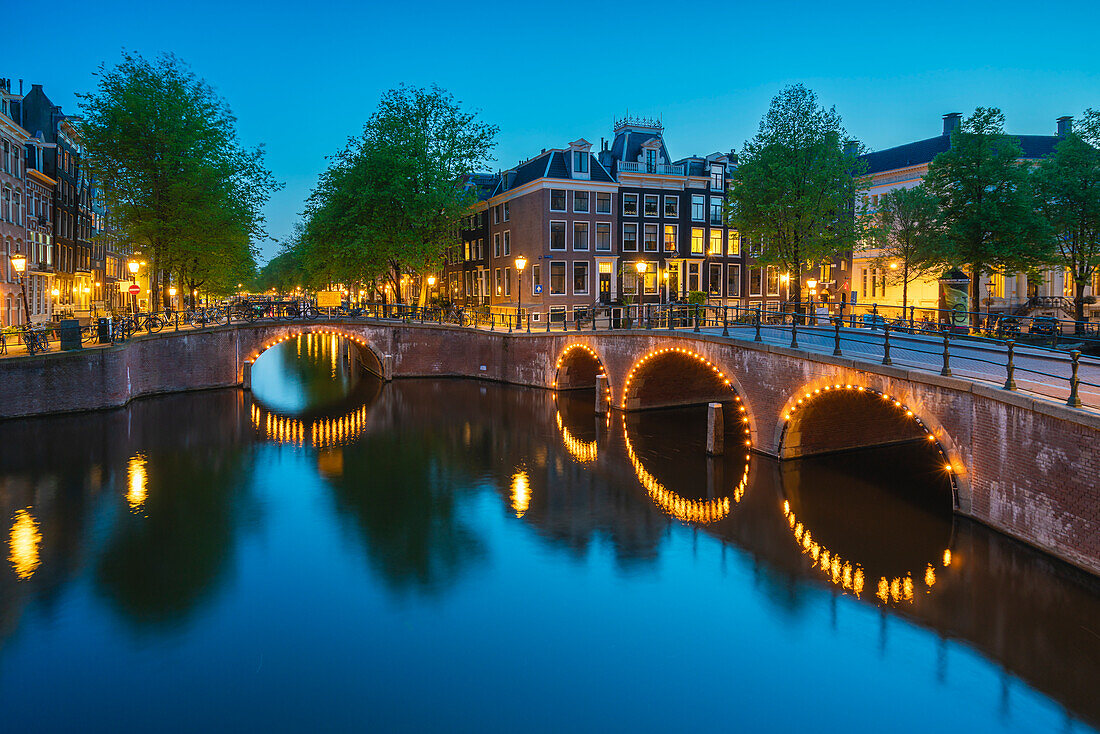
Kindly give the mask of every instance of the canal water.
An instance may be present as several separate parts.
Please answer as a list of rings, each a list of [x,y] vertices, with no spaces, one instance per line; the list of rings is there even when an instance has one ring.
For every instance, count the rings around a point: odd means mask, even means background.
[[[225,390],[158,397],[111,412],[0,423],[0,515],[7,538],[0,580],[0,717],[4,731],[562,731],[1078,732],[1100,725],[1100,590],[1094,579],[950,512],[950,491],[928,446],[912,445],[785,463],[735,452],[716,460],[704,456],[705,417],[697,408],[597,417],[592,392],[558,393],[466,380],[403,380],[384,385],[357,370],[353,347],[327,336],[286,341],[256,361],[252,393]]]

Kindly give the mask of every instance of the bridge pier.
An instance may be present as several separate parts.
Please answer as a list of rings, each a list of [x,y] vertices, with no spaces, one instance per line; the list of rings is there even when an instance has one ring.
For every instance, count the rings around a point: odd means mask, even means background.
[[[246,362],[241,366],[243,367],[242,374],[242,381],[241,385],[244,390],[251,391],[251,380],[252,362]]]
[[[393,380],[394,369],[393,368],[393,355],[389,354],[383,355],[382,362],[383,373],[381,376],[384,382],[389,382]]]
[[[596,376],[595,412],[598,414],[606,414],[610,409],[610,394],[608,384],[608,379],[606,375],[601,374]]]
[[[712,402],[708,404],[707,419],[707,454],[713,456],[718,456],[724,454],[724,431],[723,408],[721,403]]]

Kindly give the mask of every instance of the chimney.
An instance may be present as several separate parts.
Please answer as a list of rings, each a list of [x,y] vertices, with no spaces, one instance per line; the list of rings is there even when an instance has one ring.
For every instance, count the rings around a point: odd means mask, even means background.
[[[19,93],[22,97],[23,94],[24,86],[24,81],[23,79],[19,79]]]
[[[1057,136],[1061,138],[1067,137],[1072,131],[1072,123],[1073,119],[1072,116],[1063,116],[1056,119],[1057,127]]]
[[[943,135],[949,135],[960,125],[962,114],[956,112],[943,115]]]
[[[843,148],[845,155],[852,156],[854,157],[858,155],[858,141],[854,140],[845,140]]]

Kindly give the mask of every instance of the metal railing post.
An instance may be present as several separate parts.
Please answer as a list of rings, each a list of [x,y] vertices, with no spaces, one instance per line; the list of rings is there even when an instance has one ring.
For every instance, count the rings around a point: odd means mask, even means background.
[[[944,333],[943,342],[943,366],[941,371],[941,375],[946,376],[951,376],[952,373],[949,362],[949,335]]]
[[[1080,381],[1078,376],[1080,351],[1075,350],[1071,352],[1072,366],[1071,364],[1070,393],[1066,404],[1070,407],[1081,408],[1083,404],[1079,396],[1079,383]]]
[[[694,315],[695,324],[694,325],[694,332],[697,333],[700,331],[700,309],[699,304],[695,304]]]
[[[675,307],[670,304],[666,313],[667,325],[667,330],[674,330],[673,315]]]
[[[843,318],[841,317],[834,320],[834,345],[833,356],[842,356],[840,331]]]
[[[892,361],[890,355],[890,343],[889,339],[890,333],[889,323],[884,326],[884,356],[882,362],[883,365],[891,365]]]
[[[728,326],[728,306],[724,305],[723,307],[723,336],[726,337],[730,336]]]
[[[531,333],[531,316],[530,311],[526,311],[526,333]]]
[[[761,327],[761,312],[759,306],[755,310],[755,335],[754,342],[762,342]]]
[[[877,303],[874,302],[872,312],[872,331],[877,330]]]
[[[545,313],[546,317],[546,332],[550,332],[551,328],[550,327],[550,314],[549,307],[548,309]]]
[[[1014,378],[1014,347],[1015,343],[1013,339],[1006,342],[1007,348],[1007,356],[1006,371],[1007,375],[1004,387],[1005,390],[1015,391],[1017,388]]]
[[[799,347],[797,339],[797,319],[795,314],[792,314],[792,338],[790,346],[793,349],[798,349]]]

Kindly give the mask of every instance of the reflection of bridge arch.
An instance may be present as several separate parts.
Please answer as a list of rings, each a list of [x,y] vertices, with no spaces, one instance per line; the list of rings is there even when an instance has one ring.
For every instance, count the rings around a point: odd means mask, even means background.
[[[811,559],[811,568],[819,568],[826,579],[846,593],[851,593],[860,599],[867,581],[863,562],[844,558],[839,554],[828,549],[815,539],[811,530],[803,525],[791,508],[789,501],[784,499],[782,507],[789,528],[802,553]],[[912,603],[917,591],[922,589],[930,594],[937,581],[937,575],[952,564],[952,552],[949,548],[944,550],[941,558],[927,563],[925,569],[914,577],[914,570],[889,579],[885,576],[880,576],[875,585],[875,596],[884,604],[905,602]]]
[[[836,382],[807,388],[791,397],[782,412],[778,439],[779,455],[781,459],[880,445],[926,440],[935,445],[942,463],[942,469],[950,480],[953,505],[956,510],[960,505],[961,461],[953,460],[949,451],[950,440],[943,428],[933,428],[909,406],[898,398],[866,385]],[[815,410],[819,416],[811,415]]]
[[[564,424],[560,411],[555,410],[555,420],[567,451],[578,461],[582,463],[590,463],[595,462],[598,456],[598,447],[596,441],[584,441],[574,436]]]
[[[294,329],[267,341],[253,351],[245,360],[245,364],[254,364],[259,357],[268,350],[284,342],[304,336],[321,335],[335,336],[344,339],[358,347],[357,351],[360,363],[368,372],[384,378],[383,358],[362,336],[342,329],[324,326],[315,326]]]
[[[738,483],[729,496],[705,500],[694,500],[683,497],[667,488],[645,468],[630,439],[625,413],[623,419],[624,439],[628,458],[638,479],[656,505],[664,512],[684,522],[696,524],[709,524],[723,519],[730,514],[732,505],[741,501],[748,481],[749,467],[748,462]]]
[[[369,407],[365,404],[339,417],[298,418],[281,415],[270,411],[254,402],[251,407],[250,416],[253,427],[268,440],[275,443],[322,448],[347,444],[360,436],[366,428]]]

